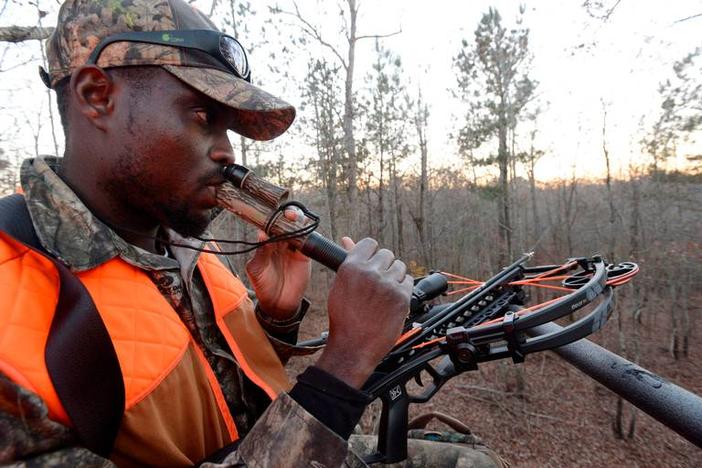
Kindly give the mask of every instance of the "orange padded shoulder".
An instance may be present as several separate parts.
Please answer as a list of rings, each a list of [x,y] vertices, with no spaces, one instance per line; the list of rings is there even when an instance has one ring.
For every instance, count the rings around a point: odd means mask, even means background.
[[[97,268],[80,273],[78,276],[89,291],[105,324],[112,339],[119,361],[124,380],[126,409],[130,408],[149,394],[168,374],[179,362],[189,343],[189,333],[179,317],[145,272],[117,258],[115,258]]]
[[[145,273],[116,257],[97,268],[77,275],[88,290],[108,330],[117,354],[125,385],[125,404],[127,409],[139,402],[153,390],[179,362],[189,343],[189,334],[178,316]],[[59,278],[51,261],[8,236],[0,232],[0,370],[15,382],[40,395],[47,405],[52,418],[64,424],[70,424],[50,379],[44,360],[44,349],[58,298]]]
[[[44,349],[58,298],[59,277],[52,262],[48,259],[0,231],[0,370],[18,384],[40,395],[46,403],[51,417],[67,425],[68,418],[57,396],[46,369],[44,358]]]

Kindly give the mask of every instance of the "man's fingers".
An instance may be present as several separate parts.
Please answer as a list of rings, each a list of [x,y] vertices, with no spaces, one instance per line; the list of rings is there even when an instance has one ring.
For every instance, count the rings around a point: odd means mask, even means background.
[[[390,266],[387,270],[387,274],[392,278],[400,282],[404,280],[407,270],[406,266],[403,261],[398,260],[394,260]]]
[[[355,244],[355,243],[351,238],[344,236],[341,240],[342,248],[343,246],[345,250],[349,251],[354,248]]]
[[[370,262],[373,264],[377,265],[381,272],[390,268],[393,263],[395,259],[394,254],[390,250],[386,249],[380,249],[371,257]]]
[[[267,244],[261,246],[255,250],[253,257],[247,262],[247,271],[250,273],[255,275],[260,273],[265,267],[270,260],[274,247],[272,244]],[[269,237],[261,230],[257,230],[257,238],[258,242],[266,241]]]
[[[349,253],[349,257],[353,257],[358,260],[363,261],[369,260],[375,253],[378,247],[378,243],[374,239],[368,238],[364,238],[357,243]]]
[[[294,222],[298,220],[298,219],[302,219],[303,215],[302,211],[299,208],[295,207],[290,207],[285,210],[284,213],[285,218],[286,218],[290,221]]]

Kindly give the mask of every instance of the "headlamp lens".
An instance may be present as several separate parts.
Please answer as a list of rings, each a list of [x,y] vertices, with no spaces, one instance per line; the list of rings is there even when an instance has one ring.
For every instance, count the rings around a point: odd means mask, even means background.
[[[243,79],[247,80],[249,75],[249,69],[246,54],[242,46],[233,37],[222,35],[220,38],[220,51],[222,55],[233,67],[240,75]]]

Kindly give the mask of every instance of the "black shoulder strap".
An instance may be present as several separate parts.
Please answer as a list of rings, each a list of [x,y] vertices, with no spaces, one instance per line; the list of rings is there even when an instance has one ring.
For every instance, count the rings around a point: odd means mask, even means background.
[[[0,198],[0,230],[8,234],[15,239],[32,248],[46,254],[45,250],[42,246],[37,236],[32,223],[24,198],[21,194],[14,194],[6,197]]]
[[[123,380],[116,353],[107,330],[88,291],[79,279],[62,263],[48,254],[39,241],[34,228],[23,196],[16,194],[0,199],[0,229],[17,240],[41,253],[53,262],[59,275],[60,285],[58,301],[45,348],[45,360],[50,377],[58,395],[82,443],[90,450],[104,457],[108,457],[114,444],[124,411],[125,394]]]

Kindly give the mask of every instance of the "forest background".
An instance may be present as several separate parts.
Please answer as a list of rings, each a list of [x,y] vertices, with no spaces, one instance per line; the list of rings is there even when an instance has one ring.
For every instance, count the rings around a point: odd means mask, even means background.
[[[698,137],[702,118],[702,1],[661,2],[624,0],[571,2],[459,1],[420,2],[340,0],[336,2],[205,0],[193,2],[224,30],[237,37],[250,52],[255,83],[287,99],[298,108],[298,119],[286,136],[261,144],[231,134],[238,161],[283,186],[322,216],[321,230],[330,236],[374,237],[407,262],[416,276],[436,269],[485,279],[522,252],[535,251],[535,263],[561,262],[567,257],[602,253],[611,261],[636,261],[643,270],[632,284],[619,289],[616,313],[594,341],[701,395],[702,346],[697,343],[702,281],[702,148]],[[696,448],[551,355],[543,353],[520,366],[495,362],[456,379],[428,404],[412,411],[440,410],[460,417],[514,465],[701,466],[702,457]],[[59,4],[51,0],[0,0],[0,195],[17,190],[21,160],[43,154],[63,154],[63,138],[53,95],[43,87],[35,69],[46,60],[42,42],[54,26]],[[310,295],[315,303],[302,334],[308,338],[325,329],[325,297],[333,276],[316,266]],[[214,230],[234,238],[253,236],[249,228],[226,216],[218,220]],[[370,412],[364,419],[366,429],[374,425]],[[293,361],[293,374],[306,364]],[[241,271],[245,258],[235,259]]]

